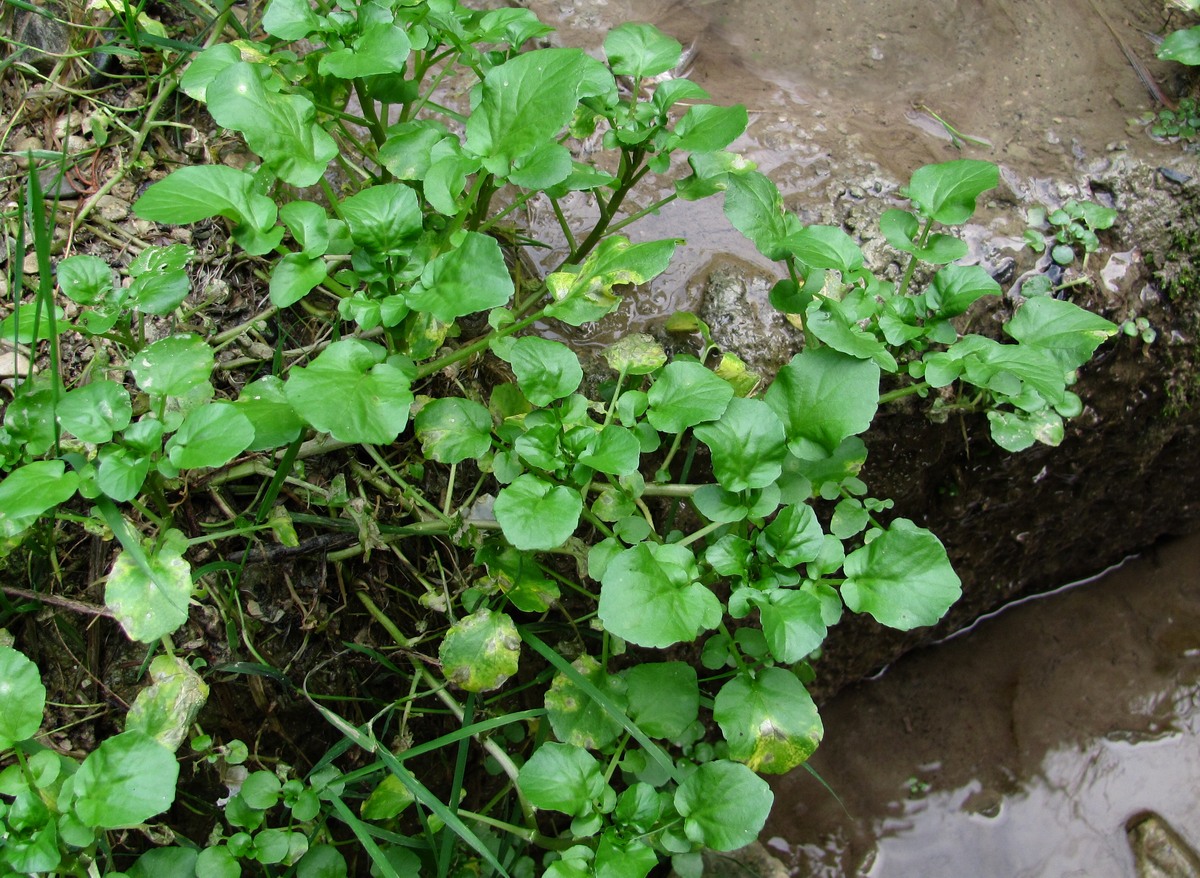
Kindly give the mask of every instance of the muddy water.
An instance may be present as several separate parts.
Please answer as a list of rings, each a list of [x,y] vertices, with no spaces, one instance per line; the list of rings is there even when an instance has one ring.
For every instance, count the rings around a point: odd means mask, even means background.
[[[752,115],[748,152],[789,192],[804,192],[832,178],[849,179],[841,169],[874,162],[892,177],[904,180],[915,166],[957,155],[949,134],[936,117],[991,146],[963,145],[969,154],[998,161],[1016,174],[1072,177],[1078,159],[1099,155],[1129,138],[1126,122],[1149,105],[1149,93],[1121,49],[1121,40],[1169,95],[1174,87],[1172,66],[1156,62],[1150,36],[1168,27],[1162,0],[869,0],[526,0],[526,5],[559,28],[562,42],[596,49],[607,29],[625,20],[651,21],[695,50],[689,76],[710,91],[715,101],[745,103]]]
[[[964,876],[1132,878],[1135,864],[1124,833],[1127,820],[1143,811],[1157,812],[1194,846],[1200,846],[1200,618],[1200,536],[1171,544],[1096,581],[1013,607],[944,643],[906,657],[878,678],[849,689],[823,710],[827,737],[811,764],[841,798],[842,806],[815,780],[801,771],[775,784],[777,804],[763,838],[801,876]]]

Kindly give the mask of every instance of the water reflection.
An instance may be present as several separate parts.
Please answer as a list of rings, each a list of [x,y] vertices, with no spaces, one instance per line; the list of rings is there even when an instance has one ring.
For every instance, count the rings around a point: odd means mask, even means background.
[[[777,784],[777,806],[766,835],[799,875],[928,876],[994,875],[1021,878],[1084,875],[1094,878],[1129,878],[1135,870],[1124,827],[1140,811],[1161,814],[1194,847],[1200,838],[1200,656],[1200,537],[1168,546],[1095,582],[1011,609],[961,637],[905,659],[881,678],[850,690],[825,710],[827,739],[812,765],[843,799],[845,811],[811,778],[799,773]]]

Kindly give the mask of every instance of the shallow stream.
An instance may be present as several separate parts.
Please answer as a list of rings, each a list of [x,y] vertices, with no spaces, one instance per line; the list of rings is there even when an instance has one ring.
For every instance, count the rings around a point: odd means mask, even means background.
[[[1194,847],[1200,846],[1200,605],[1200,536],[1169,544],[1098,580],[1012,607],[941,644],[906,656],[880,677],[848,689],[822,710],[827,737],[810,764],[841,799],[841,804],[813,777],[800,771],[775,784],[777,803],[763,839],[800,876],[963,876],[1131,878],[1136,874],[1125,825],[1144,811],[1158,814]]]

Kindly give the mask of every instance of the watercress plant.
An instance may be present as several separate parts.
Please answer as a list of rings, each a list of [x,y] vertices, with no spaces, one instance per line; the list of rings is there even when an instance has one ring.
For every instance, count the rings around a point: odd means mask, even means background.
[[[108,574],[104,601],[130,638],[155,645],[186,624],[194,601],[212,601],[223,616],[236,609],[187,559],[192,544],[271,533],[296,546],[297,526],[358,534],[358,553],[392,552],[407,565],[406,621],[382,610],[364,588],[355,596],[394,644],[371,649],[381,668],[460,723],[459,731],[397,749],[375,729],[408,721],[393,702],[360,723],[313,699],[313,706],[344,738],[360,755],[356,771],[297,779],[253,771],[224,808],[230,828],[191,860],[194,875],[227,874],[239,858],[306,869],[312,826],[334,821],[355,839],[375,874],[446,874],[465,863],[503,875],[530,869],[535,850],[547,876],[645,875],[665,857],[681,875],[699,875],[701,849],[734,850],[758,836],[773,800],[761,773],[784,773],[805,762],[823,738],[821,718],[805,686],[824,638],[848,610],[901,630],[936,623],[961,592],[940,540],[869,493],[865,433],[883,404],[941,389],[933,407],[986,412],[994,439],[1010,451],[1063,439],[1063,419],[1081,411],[1073,374],[1117,327],[1065,300],[1028,299],[1004,326],[1009,341],[958,332],[956,319],[1000,287],[981,267],[958,264],[967,246],[952,234],[999,178],[994,164],[966,159],[918,169],[903,192],[912,207],[885,211],[880,231],[907,261],[898,283],[874,275],[855,240],[839,227],[802,224],[771,180],[730,148],[748,125],[744,107],[717,107],[687,78],[664,78],[681,60],[681,44],[648,25],[621,25],[606,37],[603,61],[571,48],[523,48],[549,31],[525,8],[473,11],[451,0],[370,0],[336,6],[272,0],[263,15],[264,40],[217,43],[193,59],[180,84],[222,127],[241,134],[256,164],[184,166],[150,185],[133,208],[141,218],[166,225],[223,220],[234,252],[262,267],[271,306],[252,323],[285,327],[300,313],[324,326],[320,341],[262,359],[257,377],[225,399],[214,384],[215,351],[247,328],[209,338],[177,328],[192,253],[180,244],[145,249],[122,285],[104,261],[79,255],[58,262],[57,289],[81,309],[71,324],[51,309],[13,322],[28,343],[70,332],[109,342],[119,361],[98,364],[71,387],[29,377],[4,415],[0,523],[9,551],[36,530],[76,524],[114,534],[122,546]],[[605,351],[611,375],[589,378],[571,345],[535,330],[552,325],[560,337],[619,308],[623,296],[663,274],[681,240],[632,241],[624,228],[671,200],[722,197],[727,218],[782,270],[770,301],[804,328],[806,346],[773,378],[757,380],[692,317],[700,354],[671,356],[654,337],[631,334]],[[253,498],[224,532],[189,536],[174,511],[190,486],[248,484]],[[469,739],[476,740],[498,777],[477,811],[463,805]],[[305,481],[301,461],[341,451],[349,465],[327,488]],[[438,795],[408,761],[436,749],[454,756]],[[519,220],[534,203],[556,216],[557,229],[534,231]],[[647,203],[638,184],[674,170],[673,190]],[[259,828],[280,801],[290,809],[292,828]],[[549,271],[531,270],[533,247],[556,253]],[[17,827],[49,852],[43,821]],[[474,381],[481,363],[497,378]],[[342,795],[362,796],[357,815]]]

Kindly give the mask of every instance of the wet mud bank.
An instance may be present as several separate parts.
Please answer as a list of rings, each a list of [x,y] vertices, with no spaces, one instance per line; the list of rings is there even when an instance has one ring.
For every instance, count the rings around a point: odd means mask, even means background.
[[[1200,526],[1200,410],[1197,406],[1200,293],[1193,279],[1192,259],[1197,192],[1191,183],[1178,187],[1141,162],[1125,159],[1100,170],[1090,180],[1092,192],[1108,192],[1126,217],[1111,245],[1136,255],[1123,281],[1080,287],[1072,300],[1119,323],[1134,316],[1146,318],[1159,332],[1153,343],[1121,335],[1109,342],[1082,373],[1075,389],[1086,403],[1083,414],[1071,422],[1059,448],[1037,445],[1019,454],[1006,454],[991,442],[983,416],[962,414],[937,425],[924,416],[929,402],[919,400],[880,414],[868,439],[870,454],[863,477],[874,493],[896,499],[896,509],[940,535],[963,581],[964,597],[936,628],[900,635],[855,616],[834,630],[820,668],[818,690],[826,696],[850,681],[870,675],[913,646],[944,637],[1011,600],[1090,576],[1167,536],[1188,533]],[[1011,296],[974,320],[995,320],[1015,304]],[[1121,250],[1106,254],[1111,264]]]
[[[981,415],[955,415],[938,424],[926,417],[931,400],[910,399],[881,412],[867,438],[870,455],[862,475],[873,496],[895,498],[895,511],[940,535],[963,581],[964,596],[938,627],[903,634],[883,629],[868,618],[846,619],[830,633],[813,694],[822,701],[849,683],[871,675],[917,645],[940,639],[1013,600],[1089,576],[1166,537],[1200,528],[1200,275],[1191,263],[1200,246],[1200,163],[1179,144],[1153,141],[1135,118],[1153,107],[1145,80],[1131,67],[1122,45],[1140,58],[1158,87],[1177,97],[1191,87],[1179,66],[1156,62],[1150,37],[1172,28],[1159,3],[1148,0],[1074,0],[1051,7],[957,0],[870,0],[851,15],[835,4],[769,1],[683,3],[666,0],[525,0],[529,7],[559,28],[558,40],[596,50],[608,28],[623,20],[649,20],[694,48],[690,77],[710,90],[714,101],[747,105],[751,129],[737,147],[777,181],[804,222],[841,225],[860,241],[869,264],[885,277],[898,277],[903,266],[877,229],[881,211],[903,203],[898,191],[918,165],[968,156],[995,161],[1002,178],[963,233],[974,259],[1001,282],[1005,298],[968,315],[964,331],[993,333],[1021,299],[1021,284],[1050,261],[1020,246],[1027,208],[1080,198],[1116,208],[1120,216],[1082,272],[1069,268],[1062,295],[1118,323],[1142,318],[1157,332],[1153,343],[1122,335],[1108,342],[1074,387],[1087,405],[1058,448],[1039,446],[1013,456],[995,447]],[[799,333],[765,305],[774,270],[710,206],[675,203],[641,229],[645,236],[687,235],[689,244],[663,282],[627,302],[619,317],[578,341],[586,349],[631,329],[663,335],[662,324],[677,309],[703,313],[719,342],[765,372],[779,367],[801,344]],[[938,118],[974,140],[956,142]]]

